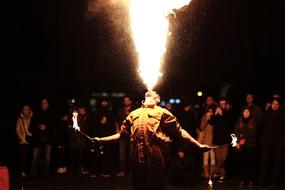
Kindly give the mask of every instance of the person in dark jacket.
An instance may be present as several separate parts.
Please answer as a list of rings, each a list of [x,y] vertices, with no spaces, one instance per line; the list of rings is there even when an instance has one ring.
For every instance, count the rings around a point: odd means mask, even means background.
[[[281,100],[278,97],[272,100],[270,108],[265,112],[261,122],[260,140],[261,148],[260,172],[260,184],[263,186],[271,184],[275,185],[279,185],[280,181],[282,161],[282,155],[284,150],[285,144],[285,140],[284,136],[285,132],[285,125],[284,118],[285,120],[284,110],[280,109],[280,107],[282,104]]]
[[[94,118],[92,129],[93,127],[93,132],[89,135],[92,136],[96,136],[101,137],[110,135],[114,133],[115,131],[114,118],[113,114],[111,110],[109,110],[109,103],[107,99],[103,99],[100,103],[98,108],[94,114]],[[112,167],[115,167],[114,162],[114,160],[112,160],[112,155],[111,153],[113,144],[110,143],[104,144],[99,143],[94,145],[94,150],[93,154],[94,156],[94,160],[92,161],[93,169],[95,173],[95,174],[100,175],[103,177],[109,177]]]
[[[130,147],[129,140],[129,139],[124,138],[126,139],[120,139],[118,143],[118,157],[119,155],[118,164],[118,173],[115,175],[119,176],[123,176],[128,175],[129,172],[128,157]],[[115,124],[116,132],[118,132],[122,123],[130,112],[134,110],[134,107],[133,102],[130,96],[125,96],[123,99],[123,105],[124,106],[120,107],[115,116]]]
[[[54,144],[55,128],[56,130],[57,120],[55,114],[55,113],[50,107],[50,105],[48,99],[44,98],[41,102],[41,108],[39,112],[35,114],[32,126],[32,132],[33,136],[32,143],[33,147],[33,151],[31,167],[31,176],[34,177],[38,175],[40,163],[41,163],[41,174],[44,176],[48,176],[50,172],[51,155],[52,147]]]
[[[250,93],[247,93],[246,96],[246,104],[242,109],[242,110],[246,108],[250,109],[251,115],[251,117],[255,117],[254,118],[257,123],[258,126],[259,123],[263,113],[262,114],[262,110],[260,106],[255,103],[254,95]]]
[[[181,146],[177,147],[176,146],[175,155],[171,157],[170,162],[168,166],[168,172],[167,177],[168,183],[176,185],[190,185],[194,186],[197,182],[193,180],[197,177],[195,171],[193,163],[197,163],[195,161],[195,157],[189,155],[189,149],[192,149],[186,144],[181,144],[179,145]]]
[[[65,113],[60,120],[58,125],[56,129],[55,144],[55,160],[56,172],[59,174],[66,173],[67,171],[67,153],[68,135],[68,113]]]
[[[238,151],[239,161],[239,167],[240,171],[239,176],[240,180],[239,187],[243,187],[248,184],[249,187],[252,187],[256,181],[255,175],[256,177],[257,155],[257,135],[258,127],[256,119],[257,118],[252,116],[250,108],[244,108],[240,117],[237,121],[235,127],[234,133],[238,139],[237,147]]]
[[[201,179],[200,173],[201,169],[200,164],[202,156],[201,151],[192,144],[192,145],[187,143],[180,139],[176,138],[175,139],[178,143],[173,143],[174,145],[176,144],[177,147],[188,147],[188,151],[181,151],[186,153],[186,158],[181,159],[186,161],[188,156],[190,159],[189,166],[188,170],[190,170],[191,178],[187,181],[192,185],[194,185],[199,183]],[[198,125],[199,123],[196,116],[195,109],[192,102],[188,100],[189,101],[182,102],[182,109],[178,111],[174,112],[177,116],[177,119],[183,127],[194,139],[198,139],[198,130],[199,132]],[[207,143],[203,143],[201,144],[205,144]],[[177,156],[177,154],[174,155]]]
[[[68,125],[70,129],[69,134],[69,138],[70,160],[70,174],[74,176],[77,176],[81,174],[88,174],[88,170],[90,166],[88,162],[89,161],[87,157],[88,153],[89,153],[88,146],[88,139],[76,131],[72,128],[73,123]],[[85,105],[80,105],[72,111],[74,112],[78,112],[78,117],[77,119],[80,130],[81,131],[86,134],[88,133],[91,121],[89,114]]]
[[[214,146],[218,146],[220,147],[214,149],[214,150],[216,157],[216,163],[215,168],[214,175],[219,176],[219,182],[222,184],[226,176],[225,165],[228,155],[228,145],[231,140],[230,134],[233,132],[234,126],[234,119],[232,110],[228,106],[228,102],[226,99],[222,98],[219,102],[219,106],[216,108],[215,113],[209,121],[210,124],[214,126],[213,135],[213,144]]]

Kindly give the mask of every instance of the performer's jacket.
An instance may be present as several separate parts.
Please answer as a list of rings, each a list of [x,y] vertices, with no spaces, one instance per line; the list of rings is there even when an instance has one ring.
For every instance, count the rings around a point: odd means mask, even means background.
[[[159,106],[156,106],[152,108],[142,106],[142,107],[135,110],[130,113],[123,122],[120,131],[120,135],[123,137],[130,137],[131,144],[130,149],[130,154],[131,166],[142,165],[152,169],[159,169],[165,167],[165,162],[164,157],[162,151],[163,143],[172,141],[171,135],[177,135],[181,137],[182,128],[178,122],[175,116],[166,109]]]

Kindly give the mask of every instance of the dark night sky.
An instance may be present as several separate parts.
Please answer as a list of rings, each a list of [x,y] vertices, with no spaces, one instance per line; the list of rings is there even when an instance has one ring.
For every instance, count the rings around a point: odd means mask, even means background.
[[[100,11],[94,12],[88,12],[88,0],[50,0],[32,1],[6,1],[1,12],[3,21],[1,31],[3,40],[2,71],[8,75],[4,80],[4,88],[8,98],[20,101],[39,97],[46,94],[58,97],[64,97],[76,93],[103,92],[134,92],[141,93],[145,91],[144,86],[136,73],[137,69],[133,44],[127,29],[126,14],[121,7],[114,7],[102,6]],[[169,39],[169,45],[163,65],[163,77],[157,88],[160,93],[167,95],[193,94],[196,90],[201,89],[209,93],[218,94],[223,85],[230,84],[232,93],[238,97],[247,90],[252,90],[260,96],[267,96],[276,90],[284,93],[282,71],[280,67],[284,63],[283,46],[284,32],[281,25],[284,12],[281,5],[278,1],[253,0],[249,1],[245,0],[232,1],[224,0],[193,0],[189,6],[176,12],[176,17],[170,17],[172,35]]]

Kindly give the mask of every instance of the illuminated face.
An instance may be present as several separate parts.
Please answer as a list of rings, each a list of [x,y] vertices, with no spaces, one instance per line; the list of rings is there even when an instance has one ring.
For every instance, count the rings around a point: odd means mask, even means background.
[[[41,102],[41,106],[42,110],[47,110],[49,106],[49,103],[47,99],[43,99]]]
[[[145,103],[148,105],[156,105],[157,103],[157,101],[152,97],[146,97],[145,99]]]
[[[123,101],[124,106],[130,106],[132,103],[131,99],[129,97],[125,97]]]
[[[172,105],[171,104],[170,102],[167,102],[165,106],[165,107],[167,110],[171,110]]]
[[[249,118],[250,116],[250,110],[248,109],[244,109],[242,114],[243,114],[244,119],[245,118]]]
[[[178,152],[178,157],[180,158],[184,158],[185,155],[184,152]]]
[[[249,104],[253,103],[254,99],[252,94],[248,94],[247,96],[246,94],[246,102]]]
[[[29,116],[31,112],[30,107],[26,105],[25,105],[22,110],[22,114],[26,116]]]
[[[207,114],[208,116],[212,116],[214,112],[213,109],[208,109]]]
[[[280,106],[278,101],[274,100],[273,100],[271,104],[271,108],[273,111],[277,111],[279,109],[279,105]]]
[[[226,100],[220,100],[220,105],[221,109],[225,109],[224,110],[227,108],[227,104]]]
[[[104,100],[101,102],[101,106],[104,107],[108,107],[108,101]]]
[[[160,102],[160,98],[159,95],[154,92],[147,92],[145,95],[145,105],[155,105]]]
[[[78,111],[79,115],[85,115],[86,113],[86,109],[83,107],[79,108],[78,107]]]
[[[209,96],[208,98],[207,96],[206,103],[208,105],[213,105],[214,104],[214,100],[213,97]]]

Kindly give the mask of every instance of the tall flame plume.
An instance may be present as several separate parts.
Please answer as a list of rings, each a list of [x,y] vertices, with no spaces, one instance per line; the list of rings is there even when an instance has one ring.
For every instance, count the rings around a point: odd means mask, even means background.
[[[179,9],[189,4],[191,0],[130,0],[130,10],[131,26],[133,38],[138,56],[139,68],[139,72],[143,80],[146,85],[148,90],[152,90],[155,86],[158,80],[162,75],[160,70],[160,66],[163,61],[164,55],[166,51],[167,39],[168,35],[169,23],[167,16],[172,13],[174,9]]]

